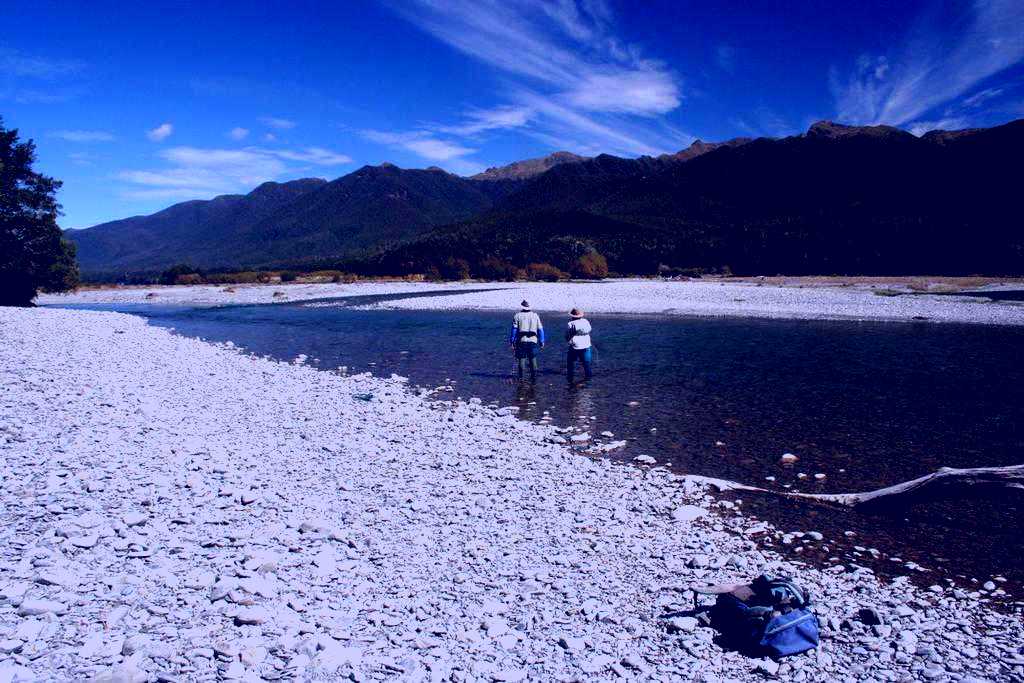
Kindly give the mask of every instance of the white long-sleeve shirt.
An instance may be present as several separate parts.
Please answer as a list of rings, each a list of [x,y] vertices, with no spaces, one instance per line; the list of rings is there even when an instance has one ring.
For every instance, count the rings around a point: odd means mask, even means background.
[[[566,334],[566,338],[571,348],[578,350],[590,348],[592,344],[590,336],[591,328],[589,321],[584,318],[578,318],[570,321],[567,326]]]

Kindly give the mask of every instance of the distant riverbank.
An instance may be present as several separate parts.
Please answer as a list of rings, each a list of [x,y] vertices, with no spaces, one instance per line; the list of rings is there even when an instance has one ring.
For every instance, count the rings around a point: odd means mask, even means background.
[[[370,675],[373,671],[438,672],[498,681],[644,675],[655,679],[689,678],[697,671],[722,680],[758,680],[766,670],[784,679],[830,680],[841,676],[1006,679],[1024,673],[1024,627],[1018,617],[991,612],[978,602],[997,585],[964,591],[944,582],[924,592],[902,579],[882,583],[864,568],[799,566],[748,540],[766,534],[766,527],[722,506],[722,516],[708,511],[714,499],[662,469],[639,469],[581,456],[551,442],[556,430],[517,420],[474,401],[428,402],[409,391],[401,378],[350,377],[248,356],[148,326],[138,317],[94,312],[0,309],[3,497],[5,586],[0,604],[0,627],[16,655],[3,665],[44,677],[79,679],[114,668],[190,678],[214,675]],[[753,661],[712,643],[712,631],[669,616],[691,607],[690,585],[748,578],[760,572],[791,573],[813,590],[825,637],[817,653],[774,664]],[[856,616],[865,607],[884,616],[882,628]]]
[[[522,298],[528,298],[537,310],[563,312],[576,305],[591,313],[753,317],[787,319],[819,319],[947,322],[1014,325],[1024,325],[1024,304],[1012,301],[992,301],[978,296],[949,296],[958,289],[1009,288],[1020,286],[1013,281],[943,278],[924,280],[917,278],[814,278],[785,280],[745,280],[709,279],[682,281],[642,280],[613,280],[596,282],[532,283],[444,283],[366,282],[347,284],[270,284],[264,285],[140,287],[89,289],[69,295],[41,295],[38,303],[146,303],[192,305],[222,305],[306,301],[369,295],[416,294],[420,296],[377,304],[387,308],[433,310],[462,309],[514,310]]]

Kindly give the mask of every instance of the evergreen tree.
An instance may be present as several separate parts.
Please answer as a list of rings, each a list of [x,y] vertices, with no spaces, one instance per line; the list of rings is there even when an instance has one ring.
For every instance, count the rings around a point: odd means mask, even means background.
[[[78,272],[74,245],[64,239],[56,221],[61,209],[54,196],[61,182],[33,171],[36,147],[32,141],[20,142],[17,129],[6,130],[0,117],[0,305],[29,306],[39,290],[49,292],[68,291],[78,285]]]

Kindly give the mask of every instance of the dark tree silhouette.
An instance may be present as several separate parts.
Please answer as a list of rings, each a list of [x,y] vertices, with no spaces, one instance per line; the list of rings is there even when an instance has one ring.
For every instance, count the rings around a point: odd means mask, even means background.
[[[78,273],[74,245],[64,239],[56,221],[60,211],[55,194],[61,182],[35,172],[32,168],[35,158],[35,146],[32,141],[20,142],[17,129],[6,130],[0,117],[0,305],[29,306],[39,290],[50,292],[67,291],[78,285]]]

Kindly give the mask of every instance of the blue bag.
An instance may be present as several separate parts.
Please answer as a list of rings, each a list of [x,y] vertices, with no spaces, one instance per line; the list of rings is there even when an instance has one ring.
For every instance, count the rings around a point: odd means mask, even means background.
[[[759,648],[766,654],[773,658],[779,658],[804,652],[818,646],[819,640],[819,626],[816,616],[807,609],[793,609],[787,613],[776,616],[768,621],[758,644]]]
[[[728,592],[719,594],[710,613],[712,624],[733,647],[752,656],[779,658],[801,653],[816,647],[819,641],[819,626],[816,616],[809,610],[810,598],[804,590],[787,578],[771,579],[761,575],[749,585],[735,586]]]

